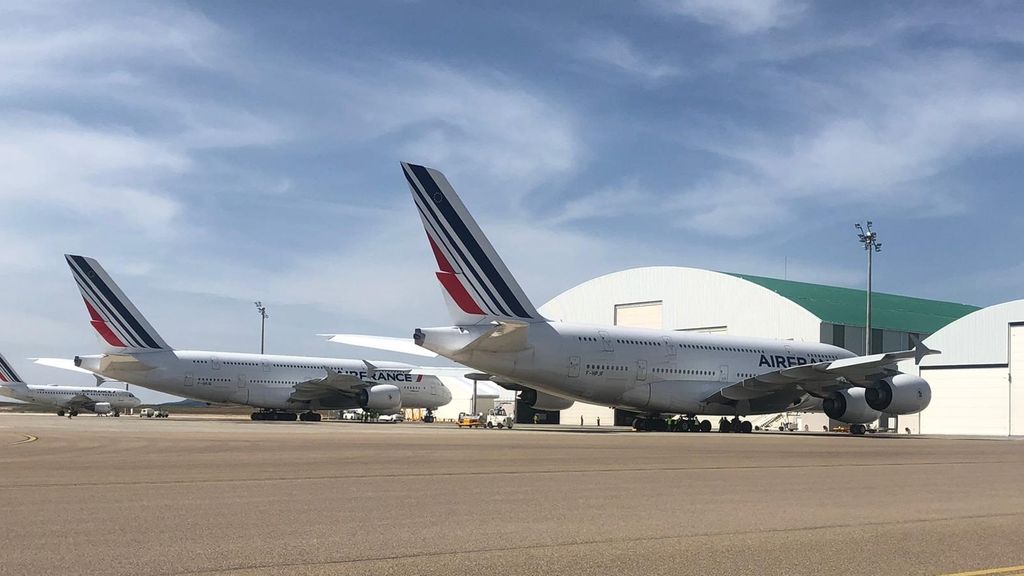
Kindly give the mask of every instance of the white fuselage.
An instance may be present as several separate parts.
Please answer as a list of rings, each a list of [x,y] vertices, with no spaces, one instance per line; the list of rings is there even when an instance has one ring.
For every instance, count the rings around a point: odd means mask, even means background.
[[[296,401],[291,398],[297,384],[325,378],[328,369],[382,384],[390,384],[400,388],[402,408],[436,409],[451,400],[451,393],[436,376],[411,374],[414,366],[391,362],[373,362],[376,369],[371,375],[361,360],[201,351],[168,350],[122,355],[86,356],[75,360],[81,367],[101,375],[174,395],[212,403],[231,403],[278,410],[354,409],[360,405],[354,395],[341,393],[325,398],[308,401]]]
[[[703,402],[725,387],[758,375],[789,367],[854,357],[850,351],[827,344],[713,335],[675,331],[541,322],[525,326],[526,341],[512,352],[486,351],[487,347],[501,349],[500,338],[492,346],[482,345],[460,353],[461,348],[492,327],[488,325],[422,329],[422,346],[478,370],[554,395],[585,402],[641,412],[666,412],[717,415],[745,415],[780,412],[789,409],[820,410],[820,400],[801,393],[790,392],[733,403]],[[656,407],[651,400],[655,388],[661,395],[661,402]]]
[[[112,411],[119,411],[133,408],[140,405],[140,400],[129,391],[103,387],[83,387],[71,386],[14,384],[0,386],[0,394],[26,402],[64,409],[80,404],[79,400],[84,397],[98,404],[108,403]]]

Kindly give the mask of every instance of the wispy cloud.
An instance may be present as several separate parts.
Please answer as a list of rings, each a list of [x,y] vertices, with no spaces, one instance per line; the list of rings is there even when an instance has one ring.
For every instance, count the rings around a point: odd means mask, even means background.
[[[653,5],[663,12],[691,18],[705,24],[719,26],[738,34],[752,34],[786,26],[797,20],[806,9],[805,3],[795,0],[654,0]]]
[[[793,105],[804,104],[817,120],[807,131],[783,135],[770,133],[729,143],[701,133],[699,141],[734,164],[679,197],[679,205],[693,215],[686,225],[711,234],[752,235],[766,232],[774,225],[822,206],[853,206],[867,204],[935,216],[956,213],[968,203],[962,191],[935,179],[979,150],[1024,145],[1024,102],[1018,97],[1023,88],[1015,65],[998,66],[959,54],[902,62],[890,68],[850,71],[850,77],[838,80],[844,96],[830,102],[831,113],[815,110],[806,99],[794,98]]]
[[[579,42],[578,51],[581,58],[595,62],[605,67],[648,82],[656,82],[680,76],[683,72],[680,68],[674,65],[657,61],[643,54],[628,40],[621,36],[613,34],[604,34],[585,39]]]

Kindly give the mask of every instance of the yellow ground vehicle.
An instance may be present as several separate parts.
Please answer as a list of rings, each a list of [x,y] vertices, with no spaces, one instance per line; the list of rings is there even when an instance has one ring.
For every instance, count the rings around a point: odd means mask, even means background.
[[[482,424],[481,420],[482,416],[481,414],[474,414],[460,413],[457,420],[457,425],[459,428],[468,427],[480,427]]]

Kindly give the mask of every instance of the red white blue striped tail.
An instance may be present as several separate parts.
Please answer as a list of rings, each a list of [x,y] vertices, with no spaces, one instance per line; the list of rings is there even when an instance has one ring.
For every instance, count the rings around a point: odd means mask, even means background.
[[[90,317],[91,324],[96,331],[106,351],[111,353],[140,352],[171,349],[95,259],[74,255],[65,255],[67,261],[81,293]]]
[[[494,320],[528,322],[544,321],[512,275],[441,172],[415,164],[402,163],[402,168],[418,210],[439,268],[437,274],[456,324],[465,325]]]
[[[0,383],[22,383],[23,381],[14,370],[2,355],[0,355]]]

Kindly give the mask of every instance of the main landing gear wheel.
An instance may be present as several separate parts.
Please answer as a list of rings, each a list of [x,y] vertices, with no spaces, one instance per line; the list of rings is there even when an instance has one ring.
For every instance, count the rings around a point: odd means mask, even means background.
[[[853,435],[864,435],[866,431],[866,426],[863,424],[852,424],[850,427],[850,433]]]
[[[752,425],[750,421],[742,421],[740,425],[740,432],[745,433],[751,433],[752,431]]]
[[[421,420],[425,423],[433,423],[435,420],[435,416],[430,412],[428,412]]]
[[[705,420],[701,421],[700,424],[699,431],[704,433],[711,432],[712,428],[712,424],[709,420]]]
[[[65,415],[65,411],[63,410],[59,410],[57,413],[57,414],[59,417],[63,417]]]
[[[666,420],[661,418],[645,418],[639,417],[634,419],[632,427],[636,431],[653,431],[664,432],[670,430]]]
[[[321,414],[314,412],[307,412],[299,415],[299,420],[306,422],[319,422],[322,418]]]
[[[297,413],[285,412],[281,412],[274,410],[262,410],[260,411],[251,413],[251,419],[254,420],[264,421],[268,420],[285,421],[296,421],[298,417]]]

